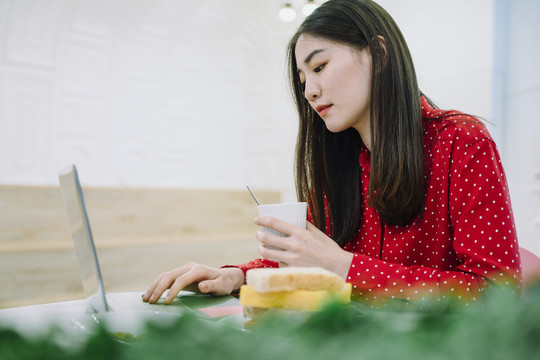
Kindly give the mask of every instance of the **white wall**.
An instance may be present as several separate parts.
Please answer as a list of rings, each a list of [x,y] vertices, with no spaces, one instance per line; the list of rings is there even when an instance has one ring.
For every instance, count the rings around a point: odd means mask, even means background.
[[[540,122],[538,118],[540,113],[540,42],[538,38],[540,31],[540,2],[536,0],[524,0],[518,1],[496,0],[497,16],[499,25],[497,29],[496,85],[494,91],[494,105],[502,125],[503,160],[508,178],[520,244],[540,256],[540,140]]]
[[[57,171],[73,161],[78,164],[83,184],[97,186],[236,188],[249,184],[256,188],[284,189],[292,187],[292,151],[296,127],[293,113],[284,84],[283,46],[293,28],[280,22],[275,16],[276,6],[273,1],[179,0],[0,0],[0,184],[57,184]]]
[[[436,0],[432,1],[424,0],[382,0],[378,2],[393,16],[404,35],[414,60],[421,89],[428,96],[441,108],[458,110],[479,116],[491,120],[491,94],[493,63],[493,34],[494,24],[492,0],[456,0],[452,1]]]
[[[292,161],[296,128],[296,120],[285,81],[284,46],[300,20],[287,24],[280,22],[276,15],[280,0],[0,0],[0,184],[57,184],[57,170],[73,161],[78,164],[82,180],[87,185],[100,186],[241,188],[247,183],[254,187],[283,190],[285,199],[293,198]],[[493,32],[492,0],[467,1],[381,0],[381,4],[395,17],[410,45],[422,89],[443,107],[455,108],[490,118],[490,97]]]

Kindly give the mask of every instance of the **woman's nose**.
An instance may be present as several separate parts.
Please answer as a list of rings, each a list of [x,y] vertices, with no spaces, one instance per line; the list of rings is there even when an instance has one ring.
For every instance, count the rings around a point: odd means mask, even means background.
[[[309,101],[313,101],[320,97],[321,93],[320,87],[313,81],[307,81],[306,79],[305,86],[305,98]]]

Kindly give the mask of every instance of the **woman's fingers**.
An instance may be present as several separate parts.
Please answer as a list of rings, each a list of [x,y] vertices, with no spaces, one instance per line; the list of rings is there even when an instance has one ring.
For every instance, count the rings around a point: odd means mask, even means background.
[[[186,265],[169,272],[163,273],[157,277],[145,294],[142,295],[142,300],[150,303],[154,303],[158,301],[166,290],[170,289],[165,300],[165,304],[170,304],[178,294],[182,290],[188,289],[216,295],[223,295],[230,294],[234,289],[239,289],[244,280],[244,274],[242,270],[234,267],[230,268],[219,269],[191,262]]]
[[[171,285],[175,282],[178,275],[176,275],[177,271],[173,271],[171,272],[165,273],[160,276],[160,280],[152,292],[149,298],[148,302],[153,303],[157,302],[161,297],[164,292],[171,287]]]
[[[199,285],[201,292],[208,293],[218,296],[222,295],[226,295],[231,293],[233,289],[225,284],[224,283],[224,279],[220,277],[213,280],[208,280],[202,281]]]
[[[165,300],[165,304],[170,304],[182,289],[191,284],[198,283],[203,280],[214,279],[219,276],[219,272],[213,272],[211,268],[196,264],[188,271],[176,278],[172,284]],[[206,290],[201,292],[207,292]]]
[[[288,238],[268,233],[262,231],[258,231],[256,234],[256,239],[264,245],[267,246],[271,248],[284,249],[288,248],[287,243],[289,239]]]
[[[258,251],[262,257],[276,261],[280,263],[283,263],[290,266],[295,266],[299,258],[299,254],[295,252],[291,251],[282,250],[269,248],[263,245],[259,245]]]
[[[273,217],[265,216],[258,216],[254,221],[256,225],[261,226],[267,227],[271,228],[288,236],[294,233],[299,227]]]
[[[165,273],[162,273],[156,278],[146,292],[142,296],[143,301],[149,301],[151,297],[154,293],[159,284],[161,283],[162,279],[165,275]]]
[[[149,288],[146,293],[142,295],[143,301],[147,301],[151,303],[157,302],[164,292],[172,286],[178,278],[191,269],[196,264],[192,263],[189,263],[184,266],[171,271],[160,274],[154,281]]]

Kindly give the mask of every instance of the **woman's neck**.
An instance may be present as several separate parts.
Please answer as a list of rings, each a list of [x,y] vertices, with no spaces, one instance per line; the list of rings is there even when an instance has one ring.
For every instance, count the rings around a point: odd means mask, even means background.
[[[357,131],[361,137],[362,141],[368,150],[371,151],[371,134],[370,123],[371,122],[367,121],[361,123],[354,127]]]

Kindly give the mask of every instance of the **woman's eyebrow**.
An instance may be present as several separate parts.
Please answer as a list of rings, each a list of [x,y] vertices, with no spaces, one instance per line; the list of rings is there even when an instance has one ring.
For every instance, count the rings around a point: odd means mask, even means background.
[[[313,50],[310,54],[308,54],[304,60],[305,65],[306,64],[310,64],[309,63],[315,55],[322,52],[326,50],[327,49],[315,49],[317,50]],[[296,71],[299,73],[303,72],[299,69]]]
[[[317,50],[313,50],[304,60],[304,63],[307,64],[310,62],[314,55],[315,55],[326,50],[327,49],[315,49]]]

